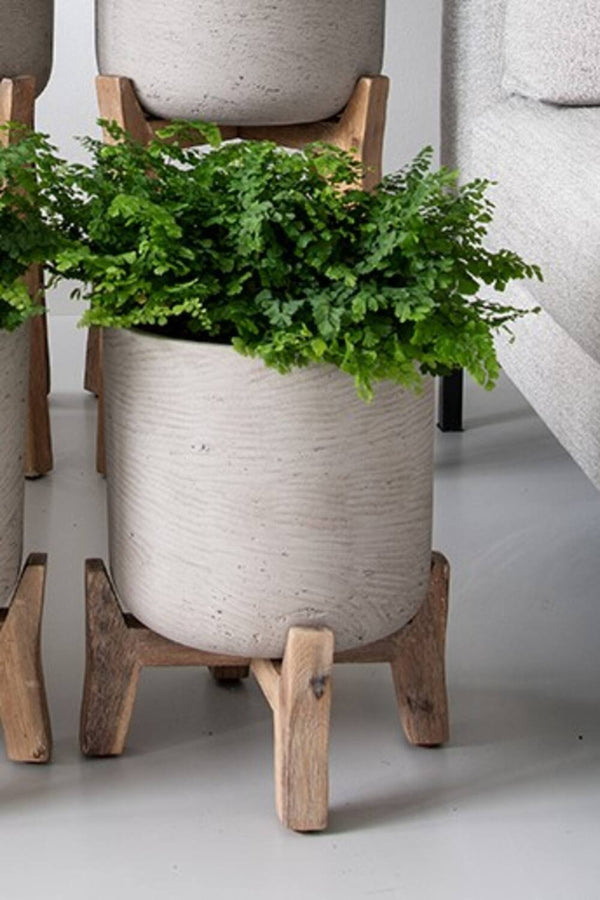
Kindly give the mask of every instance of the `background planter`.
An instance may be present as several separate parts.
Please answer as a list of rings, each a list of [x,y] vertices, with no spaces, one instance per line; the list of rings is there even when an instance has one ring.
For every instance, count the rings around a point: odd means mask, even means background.
[[[313,122],[335,115],[345,107],[360,76],[381,73],[385,18],[385,0],[176,0],[96,0],[98,61],[101,74],[126,76],[133,79],[139,98],[148,111],[158,117],[202,119],[237,125],[265,125]]]
[[[13,333],[0,332],[0,605],[4,605],[12,595],[20,571],[23,539],[24,465],[24,455],[27,408],[26,404],[28,380],[29,350],[27,326]]]
[[[313,367],[285,377],[220,345],[193,344],[128,331],[106,331],[106,434],[108,461],[110,555],[111,573],[121,599],[144,624],[168,638],[202,650],[260,657],[280,657],[289,628],[294,625],[327,625],[335,631],[337,649],[347,649],[374,641],[401,628],[420,608],[428,588],[431,554],[432,432],[433,400],[432,385],[418,398],[390,384],[379,385],[375,401],[370,406],[357,399],[351,378],[332,367]]]
[[[49,79],[52,66],[54,0],[3,0],[0,4],[0,78],[33,75],[36,79],[36,91],[38,95],[43,91]]]

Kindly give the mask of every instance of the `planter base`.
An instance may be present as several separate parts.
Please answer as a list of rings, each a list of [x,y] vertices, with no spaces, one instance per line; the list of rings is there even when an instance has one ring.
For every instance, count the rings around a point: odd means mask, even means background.
[[[53,459],[48,401],[50,385],[49,349],[46,317],[41,316],[31,320],[31,336],[29,390],[28,404],[29,408],[25,458],[25,473],[28,478],[35,478],[46,474],[53,469]],[[32,76],[0,80],[0,124],[15,122],[21,123],[30,128],[34,127],[35,81]],[[42,267],[33,265],[26,277],[31,294],[38,294],[43,282]],[[0,141],[18,140],[18,132],[11,131],[0,134]]]
[[[445,744],[449,737],[448,710],[445,677],[445,641],[448,606],[449,565],[441,554],[433,553],[429,593],[418,615],[399,632],[366,647],[335,654],[333,633],[325,628],[290,628],[283,662],[229,657],[187,648],[156,635],[122,610],[104,565],[101,560],[89,560],[86,565],[87,661],[81,720],[81,751],[87,756],[119,756],[125,747],[141,669],[146,666],[208,666],[219,681],[227,682],[247,676],[249,666],[274,713],[276,802],[278,814],[284,826],[297,831],[318,831],[326,828],[328,807],[328,754],[333,663],[388,663],[391,667],[401,721],[407,740],[414,745],[429,747]]]
[[[353,152],[368,170],[363,183],[365,190],[373,189],[381,181],[383,148],[389,87],[389,79],[384,76],[365,76],[358,80],[354,93],[345,110],[334,119],[310,124],[279,126],[227,126],[222,128],[223,139],[269,140],[290,148],[301,148],[313,142],[324,141]],[[148,118],[137,97],[131,79],[117,76],[97,76],[97,89],[100,115],[103,119],[115,122],[134,139],[146,145],[154,138],[157,130],[168,125],[167,121]],[[102,399],[102,337],[100,329],[91,328],[89,333],[84,387]],[[102,419],[102,410],[100,406],[98,421],[97,466],[99,472],[105,475],[105,460]],[[105,141],[110,142],[111,138],[105,134]]]
[[[40,651],[40,639],[46,569],[46,557],[41,554],[32,554],[27,560],[12,602],[6,609],[0,611],[0,719],[3,726],[7,756],[10,760],[18,762],[45,763],[50,760],[52,743],[51,731]]]

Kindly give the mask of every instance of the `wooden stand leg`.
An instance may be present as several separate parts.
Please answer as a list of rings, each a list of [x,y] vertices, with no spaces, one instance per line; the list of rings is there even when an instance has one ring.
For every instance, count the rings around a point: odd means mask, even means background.
[[[122,611],[102,561],[90,559],[86,565],[87,622],[87,666],[81,721],[81,745],[84,755],[107,756],[122,754],[131,718],[140,671],[145,666],[207,666],[218,680],[226,682],[246,676],[249,664],[274,714],[276,810],[283,824],[290,829],[303,832],[324,830],[328,821],[328,763],[333,663],[391,664],[402,725],[411,744],[434,747],[448,740],[448,709],[445,678],[445,639],[448,605],[449,564],[441,554],[433,552],[428,596],[418,614],[402,630],[370,645],[334,653],[334,634],[327,628],[294,627],[289,631],[283,662],[227,656],[188,648],[159,636]]]
[[[88,756],[109,756],[120,755],[123,751],[133,710],[139,677],[140,667],[136,658],[135,647],[119,604],[102,564],[94,559],[86,562],[86,672],[81,717],[81,751]]]
[[[28,423],[26,444],[25,473],[27,478],[35,478],[46,474],[53,469],[53,457],[48,396],[50,384],[47,327],[46,316],[33,318],[30,324],[30,359],[28,405]],[[41,291],[42,279],[41,268],[36,266],[29,271],[28,280],[32,294],[37,294]]]
[[[429,593],[425,602],[417,616],[396,636],[394,654],[391,665],[401,721],[407,738],[411,744],[428,747],[441,745],[449,739],[449,722],[445,672],[445,646],[448,606],[449,565],[440,554],[434,553]]]
[[[104,405],[103,382],[103,333],[100,327],[91,327],[88,332],[84,384],[84,388],[94,394],[98,399],[96,447],[96,469],[99,474],[106,475],[106,459],[104,435]]]
[[[49,395],[51,390],[51,371],[49,345],[48,324],[48,314],[35,318],[32,322],[32,332],[31,336],[32,352],[36,351],[39,360],[40,378],[40,383],[47,395]],[[39,272],[39,283],[41,288],[43,282],[43,271]],[[42,292],[40,300],[43,305],[46,306],[45,298]]]
[[[334,637],[330,629],[296,628],[290,629],[281,670],[271,661],[254,660],[252,668],[273,710],[274,718],[275,771],[276,808],[282,824],[290,829],[303,832],[324,830],[327,826],[329,789],[329,745]]]
[[[86,561],[86,672],[81,714],[80,744],[82,752],[88,756],[117,756],[123,752],[131,720],[141,670],[146,666],[204,666],[227,674],[242,673],[249,665],[249,659],[205,652],[175,643],[147,629],[132,616],[123,613],[107,572],[101,560],[93,559]]]
[[[52,740],[41,658],[41,629],[46,568],[46,557],[36,553],[28,559],[12,602],[8,609],[3,612],[3,620],[0,630],[0,717],[4,732],[7,756],[12,760],[20,762],[47,763],[51,757]]]
[[[322,122],[298,125],[276,126],[244,126],[237,129],[237,137],[248,140],[271,140],[283,146],[300,149],[313,142],[322,141],[339,147],[354,154],[367,170],[362,186],[366,190],[373,190],[381,180],[387,107],[390,81],[385,75],[361,77],[357,82],[354,93],[344,111],[336,118]]]
[[[362,187],[365,191],[373,190],[380,182],[383,176],[383,154],[390,80],[384,76],[362,77],[358,82],[353,96],[342,116],[336,130],[332,136],[332,142],[343,149],[355,152],[357,157],[367,169]]]
[[[101,389],[101,366],[102,350],[101,346],[102,336],[101,328],[91,326],[88,331],[85,368],[84,385],[84,389],[98,396]]]

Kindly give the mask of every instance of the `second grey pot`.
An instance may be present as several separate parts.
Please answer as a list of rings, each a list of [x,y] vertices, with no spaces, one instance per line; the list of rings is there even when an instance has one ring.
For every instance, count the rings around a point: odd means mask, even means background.
[[[12,595],[21,568],[23,537],[24,471],[24,457],[29,361],[29,329],[25,326],[13,333],[0,331],[0,606],[4,605]]]
[[[352,378],[329,365],[314,366],[283,375],[222,345],[178,341],[136,332],[108,330],[105,336],[105,416],[108,480],[110,566],[121,601],[147,626],[174,641],[207,651],[254,657],[281,658],[289,629],[295,625],[331,627],[339,651],[365,645],[401,629],[419,610],[428,589],[431,555],[433,412],[433,380],[419,397],[391,383],[380,383],[371,405],[357,398]]]
[[[101,74],[126,76],[133,80],[143,106],[156,117],[198,119],[233,125],[259,125],[313,122],[333,116],[345,107],[360,76],[380,74],[384,47],[385,0],[168,0],[96,0],[98,61]]]
[[[42,94],[51,74],[53,54],[54,8],[54,0],[0,0],[0,78],[30,75],[36,77],[36,94]]]

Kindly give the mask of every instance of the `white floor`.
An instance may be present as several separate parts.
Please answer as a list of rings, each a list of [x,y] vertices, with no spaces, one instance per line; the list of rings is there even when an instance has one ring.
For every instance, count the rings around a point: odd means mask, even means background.
[[[143,676],[127,754],[119,760],[85,761],[77,753],[77,730],[83,666],[83,560],[106,553],[104,485],[93,470],[95,401],[77,390],[69,359],[82,357],[82,334],[74,336],[71,319],[53,321],[55,388],[52,404],[56,467],[51,477],[28,485],[27,548],[50,552],[44,655],[55,737],[55,762],[46,769],[0,764],[1,888],[6,900],[92,900],[263,897],[291,900],[382,897],[433,900],[599,900],[600,884],[600,497],[507,382],[493,395],[469,388],[465,435],[438,435],[436,543],[454,565],[448,663],[453,739],[445,749],[430,751],[409,748],[400,733],[389,674],[384,666],[336,670],[332,757],[332,806],[329,832],[319,836],[299,836],[282,831],[273,812],[270,714],[254,683],[223,691],[199,670],[153,670]]]

